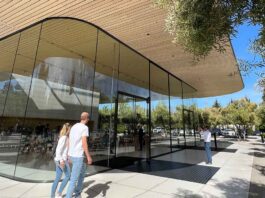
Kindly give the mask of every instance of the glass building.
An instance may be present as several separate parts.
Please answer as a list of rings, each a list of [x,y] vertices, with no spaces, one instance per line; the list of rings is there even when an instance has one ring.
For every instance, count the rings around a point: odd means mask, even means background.
[[[3,38],[0,41],[0,147],[0,175],[20,179],[32,181],[48,181],[53,179],[55,174],[52,154],[61,126],[66,122],[73,124],[79,121],[80,113],[86,110],[90,115],[90,120],[88,124],[90,132],[89,143],[89,148],[95,164],[89,168],[89,173],[95,173],[113,167],[118,163],[125,164],[137,160],[148,160],[153,157],[175,151],[186,146],[195,146],[198,139],[195,129],[194,100],[195,89],[191,86],[96,26],[85,21],[68,18],[48,18]]]

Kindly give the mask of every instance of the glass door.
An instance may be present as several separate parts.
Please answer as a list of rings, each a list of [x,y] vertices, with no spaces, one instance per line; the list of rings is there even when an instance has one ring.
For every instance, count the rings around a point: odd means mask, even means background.
[[[147,99],[125,93],[119,92],[118,95],[116,105],[115,121],[116,143],[116,150],[115,148],[116,157],[125,157],[140,158],[145,159],[147,154],[146,149],[149,148],[148,142],[145,137],[148,137],[148,106]]]
[[[194,112],[186,109],[183,110],[184,126],[184,130],[185,136],[186,146],[196,146],[196,139],[194,125]]]

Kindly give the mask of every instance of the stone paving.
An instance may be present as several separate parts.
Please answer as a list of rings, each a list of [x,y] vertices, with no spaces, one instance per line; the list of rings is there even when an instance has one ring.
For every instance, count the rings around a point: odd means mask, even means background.
[[[205,154],[203,150],[188,149],[155,158],[155,164],[157,168],[157,163],[161,162],[161,166],[160,170],[150,168],[146,171],[137,172],[138,168],[113,169],[109,171],[90,176],[85,179],[84,189],[82,195],[83,198],[100,198],[104,197],[111,198],[160,198],[193,197],[197,198],[202,197],[227,197],[236,198],[259,197],[263,198],[265,189],[265,146],[260,141],[260,137],[249,137],[248,141],[233,141],[229,148],[235,150],[235,152],[227,152],[223,151],[217,152],[213,152],[213,165],[205,165]],[[23,183],[0,177],[0,198],[7,198],[15,197],[26,198],[34,198],[49,197],[51,187],[51,183]],[[188,175],[187,169],[190,170],[189,177],[193,176],[196,177],[201,174],[194,173],[194,170],[210,170],[213,168],[216,170],[206,182],[199,182],[195,179],[189,181],[184,178],[176,179],[176,177],[168,177],[168,171],[170,170],[172,175],[178,175],[184,168]],[[162,165],[165,161],[169,164],[169,168]],[[176,164],[188,164],[188,166],[176,166]],[[209,169],[206,167],[212,167]]]

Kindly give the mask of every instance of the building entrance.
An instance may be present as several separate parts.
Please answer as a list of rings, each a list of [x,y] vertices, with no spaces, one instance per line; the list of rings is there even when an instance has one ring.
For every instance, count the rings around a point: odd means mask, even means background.
[[[184,109],[183,112],[184,127],[185,133],[185,140],[186,146],[196,146],[196,134],[195,130],[194,119],[195,119],[194,112],[190,110]]]
[[[115,110],[115,133],[116,141],[115,154],[116,158],[124,158],[139,159],[144,159],[149,158],[148,149],[149,151],[150,144],[148,140],[149,134],[149,109],[148,98],[145,98],[137,96],[122,92],[118,92],[118,96],[116,101]]]

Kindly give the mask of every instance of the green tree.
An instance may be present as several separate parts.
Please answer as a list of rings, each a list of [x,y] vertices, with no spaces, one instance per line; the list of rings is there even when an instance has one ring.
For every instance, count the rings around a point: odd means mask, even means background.
[[[221,108],[221,104],[219,103],[217,99],[216,99],[213,105],[213,108]]]
[[[223,124],[222,111],[222,109],[221,108],[217,108],[213,107],[215,108],[210,108],[208,109],[210,117],[209,115],[209,122],[212,127],[215,128],[220,125]]]
[[[105,105],[100,105],[99,110],[99,111],[98,128],[101,129],[110,129],[110,118],[111,120],[113,116],[113,112],[114,112],[112,107],[110,106],[112,105],[107,104]]]
[[[248,72],[251,68],[265,67],[265,0],[186,0],[153,0],[155,4],[166,10],[167,10],[166,29],[173,37],[173,42],[180,44],[185,50],[194,55],[197,60],[208,55],[214,49],[220,52],[224,52],[230,36],[235,36],[237,32],[237,26],[244,23],[259,27],[259,33],[256,38],[253,39],[250,45],[250,50],[259,57],[251,61],[240,61],[241,70]],[[259,74],[260,78],[259,82],[263,87],[265,84],[265,74],[263,70]]]
[[[199,126],[204,127],[202,126],[209,125],[210,125],[210,116],[209,111],[208,111],[205,109],[200,109],[202,110],[198,110],[198,116]]]
[[[172,129],[182,129],[183,127],[183,119],[182,112],[183,114],[182,110],[183,112],[182,106],[176,106],[176,108],[174,112],[171,112],[171,125]]]
[[[212,127],[215,128],[220,125],[223,124],[222,113],[222,108],[219,108],[213,107],[211,108],[206,108],[198,110],[199,126],[202,126],[207,125]]]
[[[244,98],[242,99],[233,101],[233,103],[231,103],[225,108],[225,112],[224,116],[226,117],[228,122],[231,122],[228,124],[232,124],[235,125],[239,133],[239,134],[241,138],[241,130],[245,130],[246,131],[255,124],[256,118],[255,109],[256,111],[257,106],[256,104],[249,101],[248,99]]]
[[[169,115],[168,106],[163,102],[158,102],[158,103],[152,111],[152,123],[156,126],[162,126],[166,129],[170,128],[169,127]]]
[[[143,125],[147,124],[147,113],[145,108],[142,108],[144,107],[140,105],[136,105],[136,123],[139,124],[139,123]]]
[[[263,88],[262,101],[263,104],[265,104],[265,88]]]
[[[257,119],[257,124],[260,130],[261,130],[265,131],[265,104],[261,104],[261,106],[260,104],[256,111]]]

